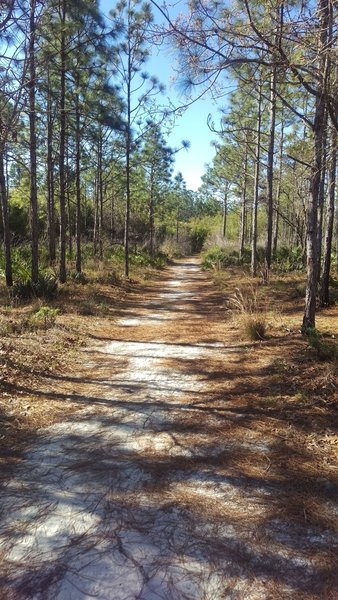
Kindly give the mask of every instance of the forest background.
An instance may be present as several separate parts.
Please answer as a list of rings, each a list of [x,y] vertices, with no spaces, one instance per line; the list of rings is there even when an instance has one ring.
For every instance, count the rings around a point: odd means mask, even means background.
[[[280,0],[264,2],[206,2],[198,0],[173,6],[129,0],[117,3],[106,17],[95,0],[68,1],[6,0],[0,11],[1,56],[0,61],[0,185],[3,249],[1,257],[3,276],[12,299],[52,296],[67,279],[85,283],[87,270],[94,260],[109,262],[115,278],[122,263],[124,279],[129,277],[130,265],[162,265],[165,258],[205,250],[204,265],[216,269],[237,265],[248,270],[267,285],[272,271],[306,270],[305,307],[302,328],[304,333],[314,332],[317,307],[330,305],[335,282],[333,276],[337,260],[337,222],[335,218],[337,131],[337,4],[331,0],[286,3]],[[207,93],[221,106],[220,118],[207,122],[215,137],[215,154],[197,191],[188,190],[181,172],[173,173],[175,157],[189,149],[189,139],[172,148],[168,143],[168,134],[191,101]],[[181,106],[167,98],[161,79],[146,70],[149,56],[160,46],[177,60],[177,83],[186,94]]]

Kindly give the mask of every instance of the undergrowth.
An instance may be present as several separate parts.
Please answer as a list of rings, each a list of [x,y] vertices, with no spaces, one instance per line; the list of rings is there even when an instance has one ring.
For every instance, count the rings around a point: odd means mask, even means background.
[[[259,305],[257,288],[252,285],[244,291],[238,288],[236,288],[234,293],[228,298],[228,308],[237,314],[236,320],[246,338],[253,341],[258,341],[266,338],[267,322],[266,312],[260,309]]]
[[[338,358],[338,345],[333,336],[331,339],[326,335],[321,334],[316,328],[309,328],[306,333],[310,347],[314,349],[318,358],[321,360],[334,360]]]

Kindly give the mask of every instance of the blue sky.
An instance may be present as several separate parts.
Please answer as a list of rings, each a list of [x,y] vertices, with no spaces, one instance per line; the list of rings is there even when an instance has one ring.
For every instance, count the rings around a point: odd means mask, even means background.
[[[217,122],[217,108],[210,97],[206,96],[191,105],[182,116],[177,118],[176,124],[168,139],[168,144],[173,147],[179,147],[182,140],[189,140],[191,145],[188,151],[182,150],[176,155],[175,172],[181,171],[189,189],[197,190],[201,182],[200,178],[205,171],[205,164],[211,162],[214,154],[214,149],[211,145],[212,140],[215,140],[217,136],[208,129],[207,122],[208,113],[212,113]],[[166,87],[165,95],[169,96],[175,105],[184,105],[188,100],[178,92],[177,86],[172,81],[174,73],[175,56],[166,48],[160,49],[156,47],[144,69],[151,75],[157,76]],[[115,0],[101,0],[101,9],[106,15],[115,5]]]

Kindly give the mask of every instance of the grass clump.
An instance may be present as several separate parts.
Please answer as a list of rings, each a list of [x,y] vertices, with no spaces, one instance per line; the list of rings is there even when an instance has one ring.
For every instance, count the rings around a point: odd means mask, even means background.
[[[70,274],[70,278],[73,282],[77,284],[84,285],[88,283],[88,280],[86,276],[83,272],[72,271]]]
[[[60,313],[59,309],[47,306],[41,306],[32,313],[18,316],[14,314],[8,318],[0,318],[0,333],[4,338],[8,335],[20,335],[26,332],[32,332],[42,330],[46,331],[55,325],[57,315]]]
[[[338,356],[338,345],[334,338],[330,338],[322,334],[315,328],[309,328],[306,332],[308,339],[309,345],[316,351],[317,357],[321,360],[336,360]]]
[[[78,307],[78,314],[82,316],[96,316],[97,314],[97,307],[96,303],[92,298],[88,298],[87,300],[80,303]]]
[[[35,329],[41,329],[45,330],[52,328],[55,324],[57,315],[59,314],[59,309],[47,306],[41,306],[30,318],[30,322],[34,330]]]
[[[248,339],[252,341],[258,341],[262,340],[266,337],[267,323],[266,315],[265,311],[259,310],[257,294],[257,289],[252,286],[244,293],[238,288],[236,288],[235,292],[228,301],[228,305],[231,310],[237,313],[237,320],[244,335]]]
[[[266,336],[266,324],[265,319],[255,315],[249,315],[243,319],[243,325],[244,331],[247,337],[252,341],[258,341],[263,340]]]

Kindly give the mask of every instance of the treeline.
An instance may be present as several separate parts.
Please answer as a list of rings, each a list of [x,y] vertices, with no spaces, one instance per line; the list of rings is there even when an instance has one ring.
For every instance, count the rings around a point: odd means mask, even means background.
[[[223,98],[230,99],[219,124],[210,122],[210,127],[220,136],[216,156],[205,177],[203,193],[219,194],[223,201],[225,230],[228,205],[235,200],[241,203],[240,254],[249,244],[251,249],[251,270],[254,276],[257,269],[258,216],[265,209],[265,239],[264,278],[268,280],[272,259],[281,241],[289,245],[296,244],[305,251],[307,270],[307,284],[303,331],[314,327],[317,302],[324,306],[329,303],[329,283],[333,239],[336,180],[338,89],[337,3],[332,0],[304,1],[290,3],[278,0],[256,2],[241,0],[232,4],[197,0],[189,3],[186,12],[173,21],[168,9],[154,2],[167,21],[162,34],[171,37],[178,50],[181,62],[181,76],[188,89],[195,87],[212,90],[220,105],[228,103]]]
[[[173,165],[176,152],[188,147],[190,143],[183,141],[180,148],[170,148],[165,141],[165,133],[170,124],[170,111],[164,105],[162,84],[143,70],[149,54],[149,28],[153,19],[149,4],[140,5],[133,1],[119,2],[107,17],[102,17],[97,0],[82,0],[75,2],[68,0],[9,0],[0,7],[1,54],[0,59],[0,189],[6,284],[13,285],[13,244],[28,239],[31,245],[31,280],[34,286],[39,276],[43,242],[48,248],[48,263],[57,267],[60,282],[66,282],[69,257],[75,257],[75,271],[81,274],[83,243],[91,243],[95,255],[102,257],[104,242],[124,244],[124,272],[128,276],[130,243],[147,244],[150,254],[155,250],[155,232],[159,240],[168,231],[175,232],[180,222],[189,220],[194,210],[193,198],[180,174],[173,177]]]
[[[265,243],[263,277],[268,281],[273,258],[282,246],[297,246],[303,254],[308,274],[303,330],[315,327],[316,307],[328,305],[333,243],[338,238],[335,218],[338,74],[337,43],[337,4],[331,0],[306,1],[287,3],[282,0],[255,2],[240,0],[231,6],[224,2],[192,1],[174,20],[165,5],[128,0],[117,3],[108,17],[102,17],[97,0],[7,0],[0,8],[1,53],[0,58],[0,189],[6,281],[9,287],[13,281],[11,252],[13,241],[26,228],[22,215],[29,207],[32,281],[38,280],[41,240],[47,240],[49,264],[58,264],[59,280],[67,280],[67,256],[75,256],[76,272],[81,273],[83,243],[91,242],[94,254],[102,257],[104,242],[124,244],[124,273],[128,277],[130,243],[147,244],[151,255],[160,238],[194,216],[223,211],[223,233],[226,237],[229,206],[236,205],[240,212],[239,257],[250,250],[252,275],[256,275],[259,237],[264,228]],[[173,115],[172,107],[164,105],[162,84],[144,70],[153,42],[175,45],[180,63],[180,81],[190,94],[194,88],[212,92],[223,112],[219,123],[208,121],[218,138],[215,157],[204,177],[204,182],[196,196],[186,189],[182,176],[172,176],[175,153],[189,145],[185,140],[179,148],[169,148],[164,139]],[[154,22],[151,6],[165,19],[165,26]],[[47,230],[42,228],[46,216]]]

